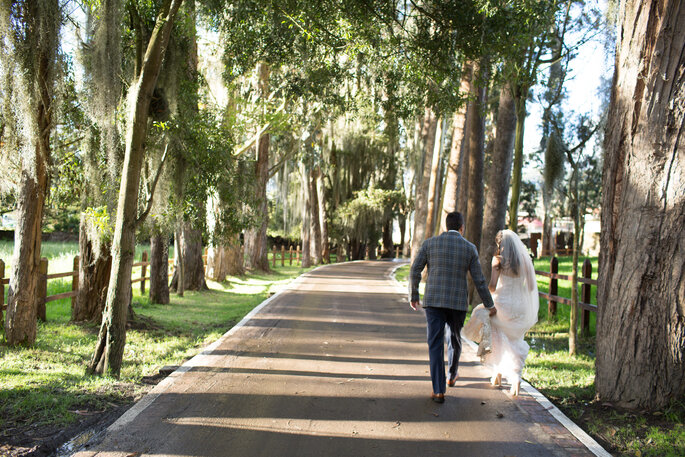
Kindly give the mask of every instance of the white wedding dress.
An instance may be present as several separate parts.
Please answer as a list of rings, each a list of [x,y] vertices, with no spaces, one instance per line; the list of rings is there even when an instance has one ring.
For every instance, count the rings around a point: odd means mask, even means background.
[[[468,338],[480,343],[478,353],[485,365],[490,367],[493,373],[492,381],[494,385],[498,385],[501,379],[499,375],[505,376],[512,386],[512,392],[517,394],[522,372],[530,347],[523,339],[524,335],[537,321],[539,302],[537,285],[534,267],[526,248],[516,233],[509,230],[502,230],[498,248],[500,261],[498,268],[499,274],[495,290],[491,295],[497,312],[492,318],[482,304],[474,308],[469,321],[464,327],[464,335]]]
[[[483,362],[491,368],[494,374],[500,373],[513,385],[520,382],[522,372],[529,350],[529,346],[523,339],[524,335],[537,321],[537,316],[539,305],[538,293],[536,284],[529,285],[525,274],[513,275],[505,270],[500,273],[495,292],[491,295],[498,312],[490,319],[491,329],[491,351],[483,356]]]

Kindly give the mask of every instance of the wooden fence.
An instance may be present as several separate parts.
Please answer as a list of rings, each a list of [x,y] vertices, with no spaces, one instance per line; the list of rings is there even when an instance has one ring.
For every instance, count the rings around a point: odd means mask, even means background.
[[[593,268],[589,258],[583,262],[581,274],[577,279],[581,287],[579,298],[579,306],[582,311],[580,317],[580,322],[581,332],[586,335],[589,332],[590,312],[597,312],[597,306],[592,304],[592,286],[597,286],[597,280],[591,279]],[[535,270],[536,275],[550,278],[549,292],[539,292],[539,296],[547,299],[548,303],[548,315],[553,317],[556,313],[558,303],[571,305],[571,299],[569,298],[558,296],[558,279],[572,281],[571,275],[558,274],[558,258],[553,256],[550,260],[550,272]]]
[[[286,251],[285,245],[281,245],[280,248],[273,244],[272,249],[272,255],[271,262],[274,269],[279,261],[280,261],[281,266],[285,266],[286,259],[289,265],[294,264],[292,262],[301,263],[301,257],[302,253],[299,245],[294,248],[291,244]],[[338,246],[331,250],[330,254],[335,254],[335,262],[341,262],[343,258],[342,247]],[[402,254],[399,246],[395,246],[395,258],[402,258]],[[378,249],[376,254],[377,258],[380,258],[380,249]],[[328,261],[333,262],[329,257]]]
[[[79,257],[78,255],[73,258],[73,267],[72,271],[59,273],[48,274],[48,258],[42,258],[39,267],[38,300],[38,306],[37,315],[40,320],[46,321],[46,304],[49,302],[67,298],[71,298],[71,306],[74,307],[79,285]],[[150,280],[148,267],[150,263],[148,259],[148,252],[144,251],[141,256],[141,261],[132,263],[132,268],[141,267],[140,276],[131,279],[132,284],[139,282],[141,294],[145,294],[146,288],[146,282]],[[65,278],[72,277],[71,291],[53,295],[47,295],[47,284],[48,280],[53,279]],[[7,308],[4,297],[5,289],[5,285],[9,283],[10,279],[5,276],[5,263],[0,259],[0,314]],[[206,272],[207,254],[207,249],[204,249],[203,261]],[[169,264],[173,264],[174,259],[168,259]],[[167,275],[172,276],[173,270]]]

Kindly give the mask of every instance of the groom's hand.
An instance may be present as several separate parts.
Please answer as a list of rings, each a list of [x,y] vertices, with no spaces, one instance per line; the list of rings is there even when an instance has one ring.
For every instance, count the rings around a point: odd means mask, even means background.
[[[496,307],[493,306],[489,311],[489,316],[494,316],[497,312],[497,311]]]
[[[420,305],[420,302],[418,301],[411,301],[410,304],[411,308],[415,311],[417,310]]]

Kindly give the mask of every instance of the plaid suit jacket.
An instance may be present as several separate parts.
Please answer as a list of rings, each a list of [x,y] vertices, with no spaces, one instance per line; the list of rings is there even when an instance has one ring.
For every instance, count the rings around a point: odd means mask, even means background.
[[[477,250],[475,246],[464,238],[456,231],[447,231],[438,236],[427,239],[422,245],[412,265],[410,275],[410,301],[419,301],[418,287],[424,267],[428,266],[428,277],[422,306],[447,308],[464,311],[468,310],[467,272],[469,272],[486,309],[494,306],[486,281],[482,271]]]

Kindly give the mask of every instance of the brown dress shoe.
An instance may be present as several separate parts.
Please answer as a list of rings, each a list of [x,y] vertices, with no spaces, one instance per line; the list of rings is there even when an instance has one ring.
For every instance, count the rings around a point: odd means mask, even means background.
[[[436,394],[437,393],[432,393],[431,396],[432,400],[437,403],[444,403],[445,399],[444,398],[444,394],[440,393]]]
[[[456,380],[460,377],[456,376],[454,378],[450,379],[449,379],[447,383],[449,387],[454,387],[456,384]]]

